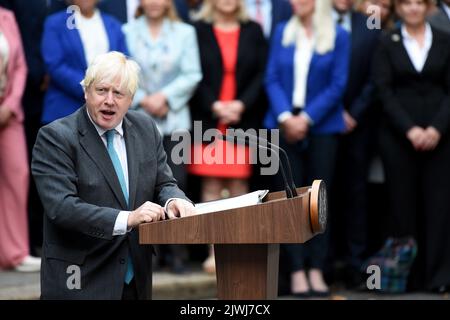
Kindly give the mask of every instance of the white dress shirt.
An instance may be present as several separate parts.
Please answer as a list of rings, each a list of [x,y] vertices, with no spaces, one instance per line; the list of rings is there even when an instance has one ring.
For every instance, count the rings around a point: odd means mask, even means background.
[[[292,104],[294,108],[304,109],[306,102],[306,96],[308,77],[309,69],[315,46],[315,40],[314,36],[308,39],[303,28],[297,35],[299,38],[296,43],[297,43],[294,56],[294,88]],[[284,111],[278,117],[278,122],[281,123],[293,116],[291,111]],[[305,111],[300,111],[308,120],[310,125],[312,125],[313,121]]]
[[[293,104],[294,108],[304,108],[306,99],[307,81],[310,63],[314,50],[314,39],[304,36],[301,40],[301,45],[297,46],[295,51],[294,60],[294,81]]]
[[[129,181],[128,170],[127,157],[126,146],[124,137],[124,133],[122,125],[123,124],[123,120],[114,128],[115,132],[113,143],[114,148],[119,158],[120,164],[121,164],[127,189],[129,194]],[[128,218],[132,211],[120,211],[116,219],[113,231],[113,236],[126,234],[128,232],[132,230],[128,228]],[[94,126],[102,140],[106,148],[107,146],[107,139],[105,135],[107,130],[100,127],[93,121],[88,111],[87,112],[88,116],[90,120]],[[176,198],[171,198],[166,201],[164,208],[164,211],[167,212],[167,208],[169,204],[172,200],[178,199],[183,201],[187,200]]]
[[[115,129],[115,133],[113,141],[114,148],[118,156],[123,171],[126,187],[129,193],[129,179],[128,172],[127,155],[123,129],[122,125],[123,123],[123,119]],[[120,212],[116,219],[113,231],[113,236],[125,234],[127,232],[128,218],[130,211],[120,211]],[[105,134],[107,130],[105,130],[97,125],[92,119],[88,111],[87,113],[89,118],[92,123],[97,131],[103,142],[106,148],[107,146],[107,140]]]
[[[266,38],[269,38],[270,36],[272,24],[272,0],[247,0],[245,1],[247,12],[251,19],[259,23],[260,23]],[[261,15],[262,21],[257,21],[257,13],[258,7],[257,1],[260,1],[259,7],[260,5]]]
[[[402,24],[401,31],[403,39],[403,44],[413,65],[417,72],[421,72],[428,56],[428,54],[432,44],[432,33],[430,25],[426,23],[424,40],[424,44],[422,48],[420,47],[418,42],[414,38],[408,34],[406,27]]]
[[[94,58],[98,55],[106,53],[109,51],[109,42],[107,33],[101,16],[99,10],[95,10],[95,12],[93,16],[89,18],[84,17],[77,9],[75,12],[75,18],[77,29],[78,29],[83,46],[87,65],[90,65]]]

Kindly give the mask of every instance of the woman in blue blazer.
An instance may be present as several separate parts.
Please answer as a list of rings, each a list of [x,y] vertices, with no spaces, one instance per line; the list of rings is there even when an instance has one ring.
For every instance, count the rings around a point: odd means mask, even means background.
[[[71,114],[84,104],[84,94],[80,83],[83,78],[88,65],[95,55],[112,51],[118,51],[127,54],[125,39],[121,29],[121,25],[116,19],[99,11],[96,7],[98,0],[83,1],[79,0],[73,0],[73,4],[79,7],[79,11],[68,9],[49,16],[46,20],[44,28],[41,51],[50,80],[49,87],[44,99],[42,122],[44,124]]]
[[[346,31],[334,25],[331,13],[331,3],[323,0],[290,0],[293,10],[293,15],[290,20],[278,25],[271,43],[271,49],[266,74],[265,85],[269,98],[270,106],[265,118],[265,126],[270,129],[281,128],[280,144],[288,154],[297,186],[310,185],[314,179],[323,179],[329,186],[333,175],[335,158],[338,142],[337,137],[344,129],[342,98],[346,87],[349,53],[349,36]],[[299,297],[311,295],[322,296],[328,295],[329,291],[322,274],[328,246],[327,233],[317,236],[306,244],[286,245],[285,248],[289,259],[291,288],[292,293]],[[278,174],[275,181],[281,190],[282,183]],[[309,272],[304,271],[309,266]]]

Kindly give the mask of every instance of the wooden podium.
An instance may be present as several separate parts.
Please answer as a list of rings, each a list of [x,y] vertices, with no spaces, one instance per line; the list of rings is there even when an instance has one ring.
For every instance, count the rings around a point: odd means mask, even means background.
[[[286,199],[285,191],[270,193],[266,196],[261,204],[222,211],[139,225],[140,244],[214,244],[218,299],[276,299],[278,283],[279,243],[303,243],[325,230],[327,219],[327,203],[325,183],[317,179],[311,187],[297,188],[298,197]]]

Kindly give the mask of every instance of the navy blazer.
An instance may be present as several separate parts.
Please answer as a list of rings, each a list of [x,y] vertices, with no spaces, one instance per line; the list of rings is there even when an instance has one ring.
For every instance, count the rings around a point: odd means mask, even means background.
[[[42,53],[47,71],[50,76],[50,82],[49,87],[44,99],[44,105],[42,119],[44,124],[71,114],[84,104],[84,93],[80,83],[84,78],[87,67],[83,45],[78,30],[67,28],[66,22],[70,15],[65,10],[48,17],[45,23],[42,44]],[[111,51],[118,51],[128,54],[124,36],[121,30],[121,24],[114,18],[106,14],[101,13],[107,34]]]
[[[282,22],[289,20],[292,15],[292,8],[290,4],[289,0],[272,0],[272,19],[271,32],[270,37],[272,38],[274,34],[277,25],[281,23]]]
[[[127,13],[127,5],[126,0],[109,0],[105,1],[100,1],[98,5],[99,9],[103,12],[107,13],[111,15],[121,22],[122,24],[127,22],[128,18]]]
[[[374,85],[371,79],[371,70],[373,54],[377,46],[381,32],[377,29],[370,30],[366,26],[367,17],[359,13],[352,12],[351,19],[352,32],[351,33],[351,47],[349,71],[346,91],[344,97],[344,108],[359,122],[363,118],[368,108],[371,104],[374,91]]]
[[[323,134],[328,133],[337,133],[344,130],[344,123],[342,114],[343,110],[342,98],[346,87],[348,70],[350,38],[347,32],[340,27],[336,27],[336,37],[334,50],[322,55],[315,52],[312,57],[308,74],[305,111],[315,123],[311,128],[311,133]],[[276,128],[278,124],[277,118],[283,111],[291,111],[293,107],[294,77],[294,65],[295,43],[285,48],[282,44],[282,36],[287,23],[285,22],[277,26],[271,45],[265,80],[265,85],[270,104],[264,123],[267,128]]]

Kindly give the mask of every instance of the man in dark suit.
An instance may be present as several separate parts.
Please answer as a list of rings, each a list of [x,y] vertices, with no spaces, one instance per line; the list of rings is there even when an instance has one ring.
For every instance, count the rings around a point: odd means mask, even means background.
[[[291,6],[289,0],[245,0],[247,11],[251,19],[259,23],[263,30],[264,34],[267,39],[271,38],[274,32],[275,28],[279,23],[287,20],[291,17],[292,13]]]
[[[450,34],[450,0],[442,0],[441,3],[439,10],[429,17],[429,21],[431,25],[432,26],[440,30]]]
[[[344,253],[347,264],[347,284],[352,287],[362,282],[360,271],[366,247],[367,228],[366,224],[367,214],[367,178],[370,156],[370,124],[369,107],[372,102],[372,96],[374,87],[370,80],[370,68],[373,53],[378,42],[380,30],[371,30],[365,25],[368,18],[352,10],[353,0],[333,0],[334,11],[333,16],[338,24],[349,32],[351,39],[351,48],[349,68],[349,75],[344,100],[344,118],[346,126],[346,133],[341,138],[339,152],[335,190],[336,197],[332,200],[336,204],[335,227],[332,232],[336,235],[337,230],[345,230],[341,236],[345,246]],[[338,221],[344,224],[339,226]]]
[[[139,113],[128,111],[138,84],[138,65],[119,52],[111,52],[97,57],[87,71],[82,84],[85,91],[86,105],[71,115],[53,122],[40,130],[33,152],[32,170],[45,211],[44,224],[44,242],[41,275],[41,290],[43,299],[151,299],[152,246],[138,246],[138,224],[194,214],[193,206],[178,187],[166,160],[161,137],[153,121]]]

